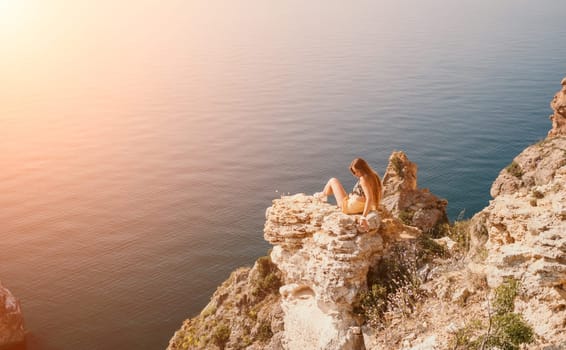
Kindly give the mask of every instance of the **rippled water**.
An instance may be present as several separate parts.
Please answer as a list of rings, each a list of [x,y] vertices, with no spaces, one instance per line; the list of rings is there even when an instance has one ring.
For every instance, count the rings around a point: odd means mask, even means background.
[[[270,248],[262,237],[265,210],[280,193],[316,192],[330,175],[342,179],[349,188],[355,182],[347,168],[353,157],[362,156],[382,175],[392,150],[404,150],[419,167],[419,185],[448,200],[450,217],[470,216],[488,204],[490,183],[520,150],[544,137],[549,129],[550,101],[566,72],[566,23],[561,16],[561,1],[498,0],[490,1],[302,1],[271,2],[250,0],[234,3],[222,1],[121,2],[51,1],[29,2],[19,21],[4,23],[2,55],[0,105],[0,276],[4,285],[21,298],[29,332],[28,349],[162,349],[183,320],[200,312],[217,286],[236,266],[249,265]],[[25,30],[16,26],[32,13]]]

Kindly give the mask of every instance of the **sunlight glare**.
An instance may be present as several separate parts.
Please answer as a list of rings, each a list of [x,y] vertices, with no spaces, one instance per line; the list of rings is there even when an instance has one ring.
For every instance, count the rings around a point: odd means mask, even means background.
[[[3,31],[8,31],[14,34],[21,30],[28,24],[29,16],[29,1],[21,0],[0,0],[0,29]]]

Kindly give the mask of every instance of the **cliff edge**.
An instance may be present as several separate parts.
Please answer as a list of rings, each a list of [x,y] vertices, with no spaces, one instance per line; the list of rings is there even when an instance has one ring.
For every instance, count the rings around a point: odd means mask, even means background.
[[[23,317],[19,300],[7,289],[0,284],[0,349],[7,348],[11,346],[25,342],[25,335]]]
[[[492,199],[488,206],[468,220],[448,224],[445,211],[447,202],[416,186],[416,166],[401,152],[392,153],[384,180],[384,200],[379,212],[370,217],[368,232],[357,226],[355,215],[345,215],[334,206],[307,195],[299,194],[275,199],[266,212],[264,238],[273,245],[272,251],[249,268],[238,269],[216,291],[207,307],[195,318],[187,320],[171,340],[168,349],[258,349],[277,350],[288,349],[369,350],[520,349],[553,350],[566,349],[566,135],[565,131],[566,83],[564,78],[561,89],[552,100],[552,129],[546,138],[522,151],[498,176],[491,188]]]

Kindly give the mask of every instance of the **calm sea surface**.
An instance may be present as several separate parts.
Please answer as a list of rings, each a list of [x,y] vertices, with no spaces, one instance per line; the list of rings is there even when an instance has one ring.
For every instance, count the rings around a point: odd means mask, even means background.
[[[551,125],[549,103],[566,73],[566,26],[562,1],[489,0],[279,1],[116,1],[8,0],[0,8],[0,252],[0,279],[22,302],[29,333],[28,350],[99,349],[163,349],[183,319],[196,315],[206,304],[214,290],[236,267],[250,265],[270,247],[262,238],[265,210],[281,193],[316,192],[331,175],[340,178],[349,188],[355,183],[347,168],[353,157],[362,156],[382,175],[392,150],[404,150],[419,167],[419,185],[448,200],[450,218],[469,217],[488,204],[490,183],[521,149],[544,138]]]

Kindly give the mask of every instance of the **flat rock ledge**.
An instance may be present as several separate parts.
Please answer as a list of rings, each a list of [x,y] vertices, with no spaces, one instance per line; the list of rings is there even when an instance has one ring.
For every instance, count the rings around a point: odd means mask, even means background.
[[[0,349],[7,348],[25,342],[25,336],[23,316],[19,300],[7,289],[0,283]]]
[[[422,232],[416,228],[405,224],[384,211],[368,216],[369,230],[365,231],[357,223],[358,215],[346,215],[339,211],[337,207],[303,194],[297,194],[276,199],[266,212],[266,222],[264,230],[264,238],[274,246],[270,257],[283,274],[283,286],[279,289],[282,297],[281,304],[284,315],[284,333],[281,341],[283,349],[331,349],[335,350],[364,349],[360,321],[353,312],[353,307],[357,302],[361,291],[367,288],[367,274],[369,267],[383,255],[390,243],[400,240],[414,238]]]

